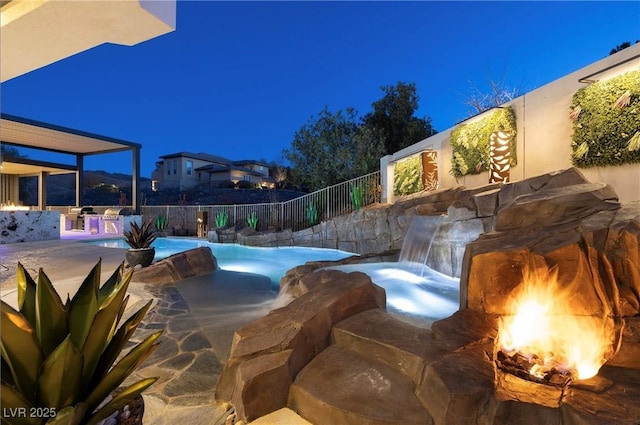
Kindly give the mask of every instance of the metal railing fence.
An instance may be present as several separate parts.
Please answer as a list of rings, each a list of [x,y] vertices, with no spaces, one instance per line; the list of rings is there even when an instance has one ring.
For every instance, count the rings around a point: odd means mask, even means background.
[[[196,234],[198,211],[207,211],[209,229],[226,226],[247,226],[250,217],[256,217],[258,230],[273,229],[277,230],[290,229],[294,231],[301,230],[337,216],[350,213],[357,209],[380,201],[381,197],[380,171],[376,171],[284,202],[248,204],[218,205],[182,205],[140,206],[141,214],[152,219],[162,214],[166,217],[169,227],[188,229],[189,234]],[[68,213],[71,207],[61,206],[50,206],[46,209]],[[113,206],[93,206],[94,210],[100,215]]]

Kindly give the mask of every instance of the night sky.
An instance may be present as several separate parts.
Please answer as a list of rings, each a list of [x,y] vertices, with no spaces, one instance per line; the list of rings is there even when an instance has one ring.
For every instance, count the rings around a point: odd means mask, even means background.
[[[176,31],[132,47],[105,44],[1,84],[1,112],[143,144],[142,175],[149,177],[159,156],[180,151],[205,152],[235,160],[252,159],[283,162],[282,149],[290,147],[294,132],[326,106],[333,112],[353,106],[361,116],[371,110],[371,103],[382,97],[382,85],[394,85],[399,81],[416,83],[421,104],[417,115],[430,117],[436,130],[445,130],[471,114],[464,102],[475,88],[486,91],[489,80],[504,80],[507,86],[525,93],[607,56],[610,50],[623,42],[640,40],[640,2],[454,2],[256,2],[178,1]],[[92,156],[85,161],[85,169],[131,173],[130,154]],[[31,158],[73,163],[74,158],[28,153]]]

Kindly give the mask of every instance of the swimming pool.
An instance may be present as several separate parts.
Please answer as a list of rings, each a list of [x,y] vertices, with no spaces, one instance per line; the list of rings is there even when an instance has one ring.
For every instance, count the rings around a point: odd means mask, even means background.
[[[327,267],[347,272],[360,271],[370,276],[373,282],[384,288],[386,293],[388,312],[400,315],[402,319],[418,326],[429,326],[432,322],[449,316],[459,309],[459,279],[444,275],[421,264],[417,265],[398,263],[367,263],[335,266]],[[219,267],[223,270],[263,275],[270,279],[272,292],[277,293],[281,279],[287,271],[306,262],[324,260],[333,261],[355,255],[349,252],[331,249],[304,247],[282,247],[276,248],[252,247],[235,244],[212,243],[198,239],[170,238],[157,238],[153,245],[156,249],[155,261],[176,253],[202,246],[209,246],[217,259]],[[95,245],[116,248],[128,248],[123,239],[89,241]],[[257,309],[252,305],[251,310]]]
[[[409,264],[394,262],[381,262],[375,263],[340,265],[326,268],[348,272],[359,271],[365,273],[371,278],[373,282],[385,289],[387,297],[387,308],[390,313],[396,313],[402,316],[407,321],[418,326],[424,326],[436,321],[450,316],[459,309],[459,279],[444,275],[426,266],[419,264]]]
[[[353,253],[339,250],[307,247],[254,247],[232,244],[211,243],[203,240],[167,237],[156,239],[153,244],[156,250],[155,261],[165,258],[176,253],[199,247],[209,246],[218,262],[219,267],[224,270],[260,274],[269,277],[274,288],[279,288],[280,280],[288,270],[307,262],[323,260],[334,261],[354,255]],[[129,248],[124,239],[103,239],[86,242],[95,245],[113,248]]]

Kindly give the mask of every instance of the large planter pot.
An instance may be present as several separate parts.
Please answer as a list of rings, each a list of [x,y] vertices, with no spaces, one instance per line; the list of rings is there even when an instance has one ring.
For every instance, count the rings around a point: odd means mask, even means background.
[[[155,247],[150,247],[148,248],[134,249],[132,248],[127,251],[125,255],[125,258],[127,262],[132,268],[139,264],[143,267],[149,266],[153,261],[155,254]]]
[[[137,397],[104,420],[98,423],[98,425],[142,425],[144,413],[144,400],[141,394],[137,396]],[[119,390],[114,393],[119,393]]]

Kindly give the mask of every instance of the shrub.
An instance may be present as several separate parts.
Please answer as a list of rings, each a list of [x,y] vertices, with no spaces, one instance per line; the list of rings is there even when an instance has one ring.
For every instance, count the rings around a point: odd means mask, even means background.
[[[155,219],[155,226],[156,230],[161,232],[166,230],[167,226],[168,228],[168,223],[167,216],[163,214],[159,214]]]
[[[354,210],[358,210],[364,206],[365,195],[364,186],[351,185],[350,190],[350,195],[352,206]]]
[[[153,333],[120,358],[121,352],[151,306],[151,300],[117,328],[128,301],[126,294],[133,271],[125,273],[123,263],[103,285],[99,285],[101,261],[97,262],[72,299],[63,304],[59,295],[42,269],[38,273],[37,284],[19,262],[17,271],[18,289],[18,311],[1,300],[1,345],[2,367],[0,400],[3,409],[8,410],[41,413],[39,418],[16,418],[15,422],[3,415],[3,423],[37,424],[94,425],[126,405],[158,379],[154,378],[144,379],[128,386],[115,396],[114,392],[139,364],[143,362],[156,347],[161,331]],[[105,403],[109,396],[114,397]]]
[[[306,206],[305,210],[305,214],[308,222],[310,226],[312,226],[316,225],[319,221],[319,214],[317,209],[315,205],[314,204],[310,204]]]
[[[236,184],[233,181],[229,180],[223,180],[218,183],[218,187],[221,188],[227,188],[229,189],[236,188]]]

